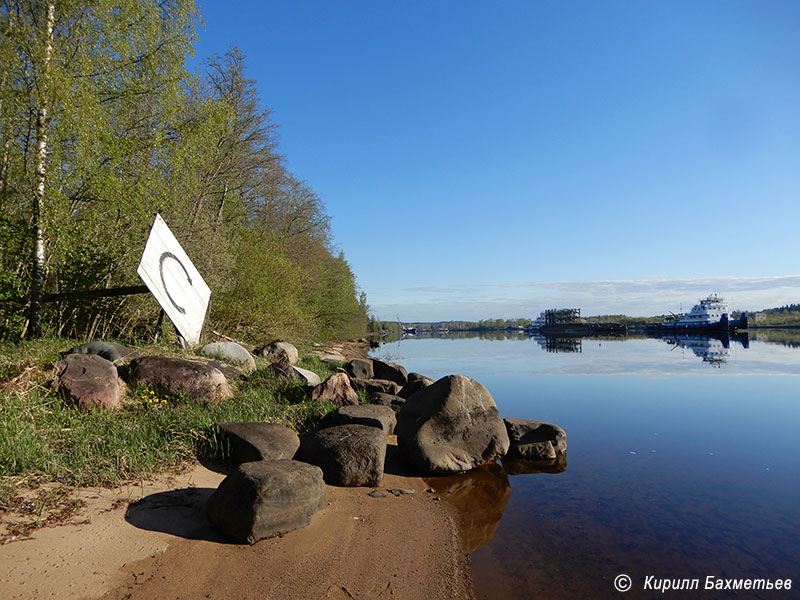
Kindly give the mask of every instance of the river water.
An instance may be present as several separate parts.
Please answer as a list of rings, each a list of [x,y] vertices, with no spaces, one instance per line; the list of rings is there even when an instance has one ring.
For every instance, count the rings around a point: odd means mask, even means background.
[[[383,345],[372,354],[437,379],[448,374],[469,375],[488,387],[502,416],[555,422],[567,432],[567,463],[538,470],[531,465],[507,464],[434,480],[431,486],[458,509],[471,560],[477,598],[620,598],[613,584],[622,573],[632,578],[626,598],[681,597],[688,593],[647,589],[664,580],[700,588],[687,595],[706,598],[797,598],[800,590],[800,336],[785,332],[753,333],[748,340],[623,338],[570,340],[536,339],[521,335],[493,338],[414,338]],[[792,579],[792,591],[704,591],[708,576],[725,579]]]

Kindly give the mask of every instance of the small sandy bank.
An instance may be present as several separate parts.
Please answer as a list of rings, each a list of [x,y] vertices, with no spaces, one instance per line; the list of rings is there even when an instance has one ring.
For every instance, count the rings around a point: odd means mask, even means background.
[[[327,504],[304,529],[249,546],[233,545],[218,534],[205,519],[204,503],[225,475],[197,465],[181,474],[118,489],[89,489],[78,492],[88,503],[76,519],[84,523],[35,530],[29,538],[0,545],[0,596],[4,599],[75,598],[141,599],[216,598],[295,600],[313,598],[473,598],[468,561],[447,504],[435,501],[423,479],[386,473],[380,488],[414,488],[416,494],[370,498],[371,488],[327,488]]]

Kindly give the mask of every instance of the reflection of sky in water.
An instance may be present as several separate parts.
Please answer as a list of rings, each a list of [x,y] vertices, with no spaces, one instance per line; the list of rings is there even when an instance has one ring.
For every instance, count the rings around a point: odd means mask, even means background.
[[[615,597],[611,582],[618,573],[628,573],[636,581],[648,575],[674,578],[715,576],[800,578],[800,434],[799,349],[752,340],[748,349],[732,341],[726,362],[716,369],[688,350],[676,349],[656,338],[619,341],[583,340],[581,353],[546,353],[534,340],[414,340],[384,345],[374,355],[387,357],[413,370],[436,378],[453,372],[473,376],[490,390],[502,415],[555,422],[567,431],[568,467],[565,473],[512,476],[512,491],[507,508],[492,540],[472,555],[476,592],[483,598],[515,597],[513,590],[525,589],[533,597]],[[639,597],[635,587],[626,597]]]
[[[673,346],[659,339],[600,340],[582,339],[580,352],[547,353],[533,339],[492,341],[474,339],[424,339],[420,338],[386,344],[372,354],[377,357],[386,357],[405,366],[410,371],[427,370],[426,374],[435,377],[451,374],[454,370],[478,378],[488,375],[513,374],[526,376],[545,375],[625,375],[634,374],[656,377],[690,374],[716,374],[720,371],[730,375],[781,374],[800,375],[800,349],[779,344],[751,341],[748,349],[735,341],[731,341],[726,361],[716,370],[704,362],[690,349]]]

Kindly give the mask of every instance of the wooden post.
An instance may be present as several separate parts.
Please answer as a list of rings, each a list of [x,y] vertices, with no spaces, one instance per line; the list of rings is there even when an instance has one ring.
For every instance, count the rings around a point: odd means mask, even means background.
[[[165,316],[165,311],[162,309],[159,314],[158,320],[155,328],[153,342],[157,341],[160,334],[164,316]]]

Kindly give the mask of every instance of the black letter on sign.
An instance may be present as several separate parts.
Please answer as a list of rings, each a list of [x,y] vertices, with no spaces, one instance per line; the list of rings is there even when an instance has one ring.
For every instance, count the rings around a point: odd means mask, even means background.
[[[161,254],[159,262],[159,269],[163,287],[168,298],[172,304],[181,314],[185,314],[185,309],[177,304],[170,294],[164,277],[164,261],[169,258],[175,260],[181,267],[186,275],[187,280],[191,286],[193,284],[186,268],[174,254],[170,252],[165,252]]]

